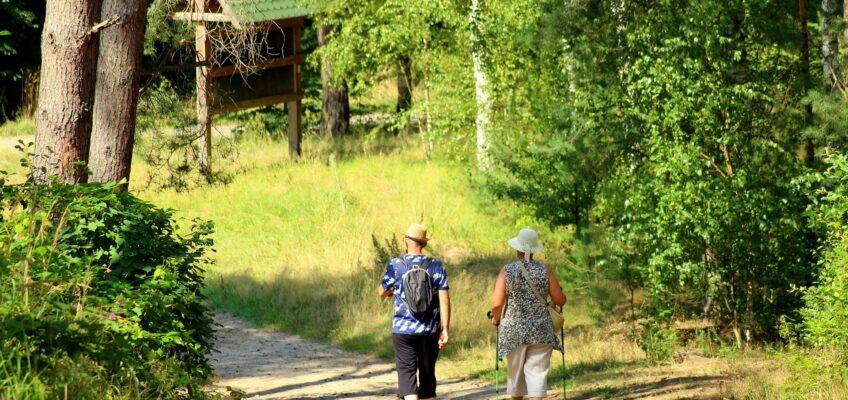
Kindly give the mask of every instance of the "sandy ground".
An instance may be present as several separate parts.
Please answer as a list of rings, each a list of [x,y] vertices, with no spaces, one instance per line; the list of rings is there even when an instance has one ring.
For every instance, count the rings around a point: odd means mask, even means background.
[[[231,398],[256,399],[395,399],[396,377],[393,362],[366,355],[344,351],[332,345],[309,340],[271,329],[260,329],[237,317],[218,312],[215,316],[217,332],[217,352],[212,355],[216,373],[214,390]],[[709,359],[689,354],[677,362],[662,366],[646,366],[597,371],[584,376],[583,383],[569,390],[568,399],[642,399],[661,400],[684,399],[725,399],[727,385],[731,379],[733,367],[720,358]],[[475,380],[439,379],[439,399],[495,399],[493,383]],[[562,393],[557,390],[551,390],[547,399],[561,399]],[[508,399],[501,386],[500,398]]]
[[[393,363],[375,357],[343,351],[334,346],[309,340],[274,330],[253,328],[248,322],[233,316],[219,313],[215,317],[218,336],[216,346],[219,352],[212,355],[216,373],[215,385],[222,394],[227,392],[226,387],[239,390],[245,399],[396,399],[396,377]],[[493,399],[495,394],[491,383],[454,379],[439,381],[439,399]]]

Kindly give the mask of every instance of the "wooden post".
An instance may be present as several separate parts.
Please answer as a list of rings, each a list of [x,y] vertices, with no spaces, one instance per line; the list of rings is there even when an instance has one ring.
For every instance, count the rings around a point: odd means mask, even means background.
[[[197,99],[196,103],[200,137],[199,148],[199,162],[201,171],[204,175],[208,175],[211,170],[211,114],[211,85],[210,68],[207,63],[196,68]],[[211,60],[211,43],[206,23],[205,21],[199,21],[196,30],[196,51],[198,63],[204,63]],[[206,12],[205,0],[194,0],[195,8],[195,12]]]
[[[301,81],[300,63],[294,66],[294,91],[298,98],[287,103],[288,117],[288,135],[290,155],[293,160],[298,159],[301,155],[302,127],[302,101],[299,94],[302,92]],[[301,26],[297,26],[293,28],[293,43],[294,55],[300,54],[301,50],[300,46]]]
[[[302,103],[300,99],[287,103],[288,115],[288,134],[290,155],[293,160],[298,159],[301,155],[302,125],[301,115],[302,113]]]

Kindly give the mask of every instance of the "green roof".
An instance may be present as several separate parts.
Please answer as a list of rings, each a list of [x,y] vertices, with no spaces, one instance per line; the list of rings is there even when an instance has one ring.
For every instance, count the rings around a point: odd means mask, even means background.
[[[225,10],[230,12],[232,16],[237,19],[236,24],[243,25],[301,17],[307,16],[311,10],[298,5],[298,0],[219,0]]]

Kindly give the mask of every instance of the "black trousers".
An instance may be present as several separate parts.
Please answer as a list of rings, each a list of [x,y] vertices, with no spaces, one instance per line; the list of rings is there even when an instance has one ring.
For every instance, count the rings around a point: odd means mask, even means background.
[[[393,334],[393,342],[396,359],[396,367],[398,378],[398,396],[402,398],[407,395],[417,394],[420,398],[431,398],[436,396],[436,389],[435,366],[439,351],[438,342],[439,335],[422,336],[399,334]]]

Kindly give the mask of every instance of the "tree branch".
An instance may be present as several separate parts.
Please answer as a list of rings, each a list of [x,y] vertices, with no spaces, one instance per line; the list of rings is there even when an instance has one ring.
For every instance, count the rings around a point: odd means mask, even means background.
[[[107,28],[119,22],[121,18],[116,14],[111,17],[93,26],[89,32],[89,37],[97,34],[102,30]]]

